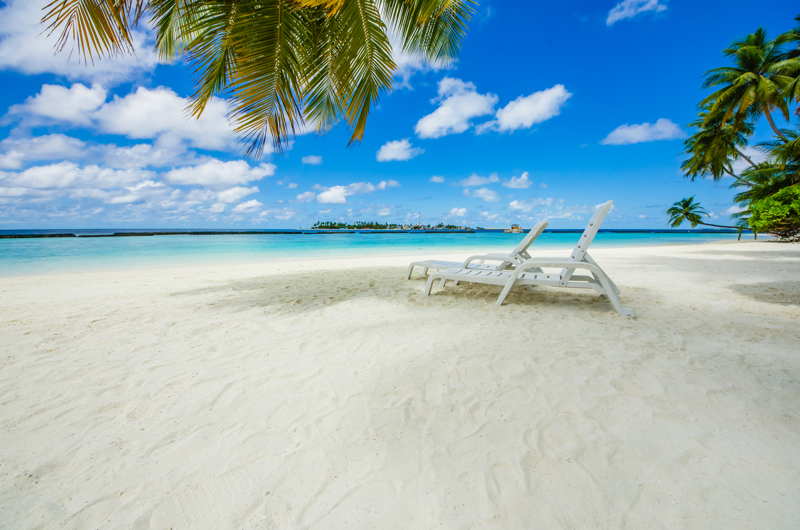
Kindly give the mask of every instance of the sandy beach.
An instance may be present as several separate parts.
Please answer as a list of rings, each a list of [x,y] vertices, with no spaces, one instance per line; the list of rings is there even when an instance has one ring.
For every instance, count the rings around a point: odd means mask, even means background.
[[[464,258],[460,255],[395,256],[145,268],[0,277],[0,528],[517,529],[710,529],[799,528],[800,516],[800,245],[750,242],[598,249],[592,253],[621,287],[623,303],[637,310],[638,319],[621,318],[595,293],[519,288],[500,309],[494,305],[498,287],[461,285],[424,297],[422,280],[405,281],[405,264],[416,257]]]

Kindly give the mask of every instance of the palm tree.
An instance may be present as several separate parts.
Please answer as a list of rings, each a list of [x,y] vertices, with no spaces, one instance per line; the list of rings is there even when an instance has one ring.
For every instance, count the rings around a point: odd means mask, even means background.
[[[666,212],[669,216],[669,223],[672,228],[676,228],[685,222],[689,222],[692,228],[701,225],[722,228],[738,229],[740,227],[734,226],[722,225],[703,222],[701,218],[709,213],[702,207],[699,202],[696,202],[694,196],[676,201]]]
[[[725,122],[718,116],[713,119],[708,111],[700,112],[700,118],[691,125],[699,130],[684,142],[685,152],[691,156],[682,163],[681,170],[692,180],[709,175],[715,180],[719,180],[726,174],[735,177],[732,165],[734,161],[740,158],[746,160],[752,167],[755,163],[740,149],[748,145],[747,137],[753,133],[753,125],[745,121],[735,122]]]
[[[350,143],[363,137],[370,108],[391,85],[396,66],[389,34],[395,35],[403,52],[422,54],[432,61],[444,61],[455,56],[476,2],[469,0],[49,0],[42,20],[50,32],[58,33],[60,50],[72,42],[88,62],[107,55],[132,51],[132,30],[146,18],[155,30],[157,51],[166,59],[184,55],[198,76],[191,109],[192,115],[199,116],[213,95],[227,96],[231,104],[230,117],[238,134],[248,143],[250,152],[258,155],[270,138],[279,150],[292,135],[308,126],[323,131],[343,117],[353,128]]]
[[[771,114],[771,109],[778,109],[788,121],[790,112],[783,91],[794,79],[786,73],[787,69],[781,47],[788,39],[785,34],[772,41],[768,40],[765,31],[759,28],[756,32],[747,36],[744,40],[733,43],[724,53],[734,58],[735,66],[716,68],[707,72],[704,87],[721,87],[706,98],[700,105],[709,107],[711,117],[721,111],[726,122],[732,119],[739,121],[762,112],[776,135],[785,141],[785,135],[776,125]]]

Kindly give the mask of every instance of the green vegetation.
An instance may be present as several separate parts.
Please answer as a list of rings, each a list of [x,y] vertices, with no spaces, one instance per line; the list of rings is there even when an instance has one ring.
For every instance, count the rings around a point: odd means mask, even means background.
[[[400,225],[392,223],[368,222],[360,222],[350,223],[327,221],[318,221],[312,227],[312,229],[323,230],[348,229],[351,230],[364,230],[368,229],[377,230],[471,230],[471,227],[466,227],[441,223],[434,225]]]
[[[786,240],[800,240],[800,185],[791,185],[765,198],[753,201],[750,206],[750,216],[749,221],[751,226],[759,231],[773,233]]]
[[[742,221],[736,228],[750,227],[756,232],[767,231],[787,240],[797,240],[800,236],[800,221],[797,214],[795,188],[800,182],[800,130],[791,130],[792,110],[800,117],[800,27],[769,40],[764,29],[759,29],[724,50],[724,54],[732,59],[733,65],[712,69],[707,74],[704,86],[716,90],[700,102],[699,118],[691,125],[697,130],[685,143],[685,151],[689,156],[681,166],[688,179],[709,178],[717,180],[730,175],[734,180],[731,186],[740,190],[735,197],[742,211],[734,215]],[[701,221],[709,213],[692,196],[677,202],[667,210],[673,228],[685,222],[695,225],[721,226]],[[764,116],[774,136],[774,140],[750,146],[757,121]],[[781,128],[776,124],[775,115],[787,122],[787,126]],[[761,154],[762,161],[754,162],[754,154]],[[737,174],[736,166],[745,166]]]
[[[420,54],[435,62],[446,62],[455,56],[475,6],[473,0],[231,0],[49,0],[42,19],[48,30],[59,35],[58,48],[73,44],[86,60],[132,50],[132,32],[144,19],[155,29],[157,50],[163,58],[185,57],[198,74],[191,112],[199,116],[214,95],[224,95],[231,103],[231,120],[252,154],[260,154],[269,139],[280,150],[295,132],[307,126],[324,131],[343,117],[353,128],[350,143],[363,137],[370,109],[382,93],[391,88],[395,68],[387,27],[395,28],[400,45],[405,52]]]

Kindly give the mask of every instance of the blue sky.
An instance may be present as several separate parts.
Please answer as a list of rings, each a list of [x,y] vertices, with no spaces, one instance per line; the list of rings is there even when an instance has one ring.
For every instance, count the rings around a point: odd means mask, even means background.
[[[214,101],[199,122],[186,117],[183,108],[192,89],[191,71],[182,63],[159,64],[148,45],[147,33],[138,35],[138,54],[84,66],[65,54],[56,55],[40,33],[37,0],[14,0],[0,4],[0,229],[80,227],[305,227],[317,220],[384,220],[390,222],[447,222],[492,228],[549,218],[551,228],[581,227],[592,205],[613,198],[617,207],[607,222],[608,227],[666,227],[664,208],[683,196],[696,195],[719,222],[729,221],[732,194],[729,180],[690,182],[679,173],[683,140],[704,92],[701,86],[704,71],[725,64],[721,49],[762,25],[772,36],[792,27],[798,4],[789,1],[599,0],[548,2],[482,1],[457,61],[445,68],[408,56],[397,57],[401,68],[394,91],[386,93],[372,113],[364,141],[348,148],[349,129],[341,123],[325,134],[298,135],[289,151],[253,160],[244,156],[226,122],[224,100]],[[769,134],[762,122],[756,136],[767,140]]]

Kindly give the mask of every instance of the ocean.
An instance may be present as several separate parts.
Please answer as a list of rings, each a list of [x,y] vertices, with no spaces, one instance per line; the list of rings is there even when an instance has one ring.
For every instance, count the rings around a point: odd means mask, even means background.
[[[270,259],[345,257],[363,254],[426,254],[435,255],[461,250],[472,252],[511,250],[524,235],[499,232],[477,232],[473,233],[393,233],[277,234],[166,235],[131,237],[88,237],[0,239],[0,275],[77,271],[89,269],[172,264],[182,264]],[[599,247],[698,243],[721,240],[736,240],[736,233],[674,231],[670,232],[632,231],[601,231],[593,244]],[[581,233],[577,231],[546,231],[535,243],[534,248],[572,247]],[[74,230],[0,231],[0,235],[27,233],[75,233],[79,235],[108,234],[115,230]]]

